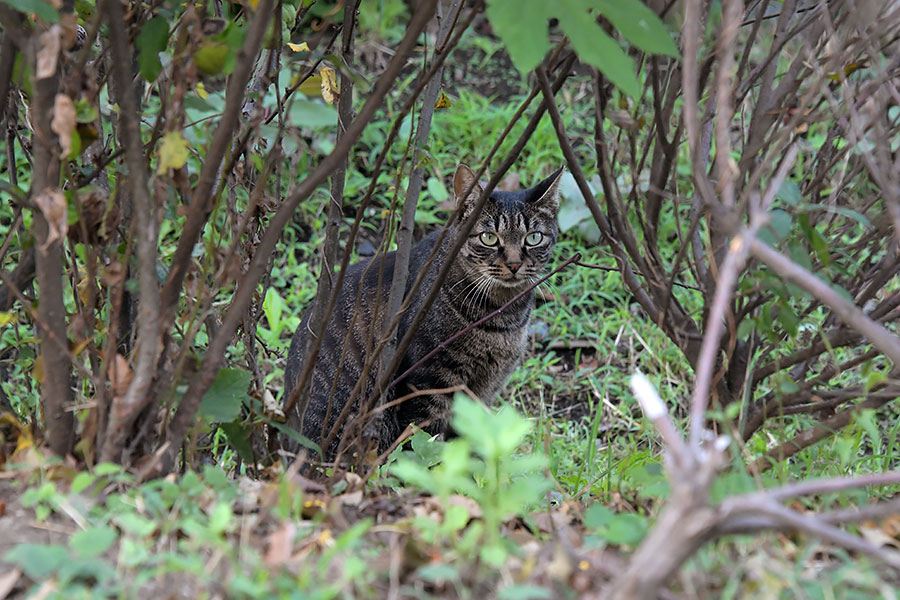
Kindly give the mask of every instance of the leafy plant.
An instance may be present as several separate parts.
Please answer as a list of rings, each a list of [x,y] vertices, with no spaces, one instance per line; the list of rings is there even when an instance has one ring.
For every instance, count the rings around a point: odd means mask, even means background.
[[[540,452],[516,455],[532,425],[508,405],[494,414],[463,394],[456,394],[453,405],[453,429],[461,437],[442,444],[440,463],[432,467],[428,463],[433,459],[422,460],[422,451],[414,458],[403,452],[390,471],[405,482],[440,497],[445,507],[444,534],[454,533],[465,523],[459,508],[448,504],[451,493],[460,493],[476,501],[483,514],[485,545],[478,551],[482,559],[496,566],[504,561],[511,547],[501,542],[500,527],[505,520],[524,511],[539,501],[543,494],[551,488],[551,482],[541,473],[547,461]]]

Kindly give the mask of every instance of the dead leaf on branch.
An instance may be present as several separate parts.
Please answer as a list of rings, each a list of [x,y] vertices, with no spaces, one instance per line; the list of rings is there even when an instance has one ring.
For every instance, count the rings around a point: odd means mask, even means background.
[[[37,54],[36,79],[45,79],[52,76],[56,73],[59,55],[61,50],[63,29],[58,25],[53,25],[49,30],[40,35],[40,49]]]
[[[51,130],[58,135],[63,157],[69,157],[72,151],[72,134],[76,126],[76,110],[72,100],[67,94],[57,94],[55,98],[54,105],[53,115],[51,123]]]
[[[168,131],[163,137],[158,152],[159,156],[159,160],[157,168],[157,174],[161,175],[165,174],[168,168],[179,169],[185,165],[189,157],[188,142],[179,131]]]
[[[321,77],[321,91],[323,99],[329,104],[334,104],[340,96],[340,89],[336,77],[335,70],[331,68],[322,66],[319,70]]]
[[[54,241],[63,239],[66,235],[68,230],[67,215],[67,207],[65,197],[59,189],[51,188],[48,187],[34,198],[34,202],[39,208],[48,224],[48,233],[47,238],[41,249],[46,252],[47,249]]]
[[[117,353],[112,361],[110,361],[107,369],[107,373],[111,390],[116,401],[125,396],[132,379],[133,375],[128,362],[122,355]]]

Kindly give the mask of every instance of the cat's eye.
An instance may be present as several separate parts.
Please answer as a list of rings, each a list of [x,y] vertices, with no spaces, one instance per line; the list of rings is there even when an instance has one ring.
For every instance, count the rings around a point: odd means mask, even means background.
[[[531,246],[535,246],[541,243],[543,239],[543,234],[540,232],[535,231],[535,232],[530,233],[526,236],[525,241],[527,245]]]
[[[499,240],[498,236],[492,232],[482,232],[479,237],[482,243],[488,246],[495,246],[498,244]]]

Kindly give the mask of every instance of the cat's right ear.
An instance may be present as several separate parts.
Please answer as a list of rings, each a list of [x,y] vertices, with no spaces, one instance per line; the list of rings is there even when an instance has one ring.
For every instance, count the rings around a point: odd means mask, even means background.
[[[477,182],[475,175],[467,165],[463,164],[459,164],[456,170],[453,180],[453,185],[457,203],[457,207],[463,207],[462,219],[466,217],[472,208],[472,203],[476,201],[483,190],[482,186]]]

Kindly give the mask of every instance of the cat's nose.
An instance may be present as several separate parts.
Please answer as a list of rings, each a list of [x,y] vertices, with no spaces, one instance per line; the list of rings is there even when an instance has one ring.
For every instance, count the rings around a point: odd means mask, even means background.
[[[509,269],[512,273],[516,273],[522,265],[522,261],[517,261],[519,262],[505,262],[505,264]]]

